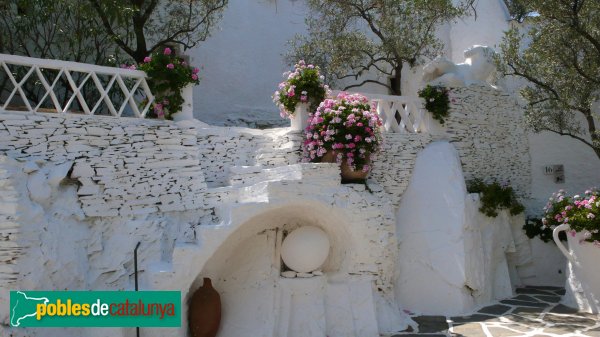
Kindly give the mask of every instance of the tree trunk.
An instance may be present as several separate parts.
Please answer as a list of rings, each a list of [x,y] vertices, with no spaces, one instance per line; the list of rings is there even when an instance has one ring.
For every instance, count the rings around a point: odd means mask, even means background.
[[[585,114],[586,120],[588,126],[588,130],[590,133],[592,144],[592,148],[599,159],[600,159],[600,136],[597,132],[597,128],[595,123],[596,121],[593,115],[591,110],[590,109],[589,113]]]
[[[394,77],[390,78],[391,95],[396,95],[400,96],[402,92],[401,84],[402,78],[402,65],[400,65],[395,68],[394,75]]]

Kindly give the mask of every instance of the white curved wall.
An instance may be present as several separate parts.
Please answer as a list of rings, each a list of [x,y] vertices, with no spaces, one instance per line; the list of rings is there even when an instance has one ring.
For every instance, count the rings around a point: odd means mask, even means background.
[[[282,78],[282,73],[288,69],[284,62],[282,55],[287,51],[286,42],[296,34],[305,31],[304,19],[307,13],[303,1],[285,0],[230,0],[219,27],[206,42],[188,52],[194,65],[202,66],[201,77],[201,84],[195,88],[194,95],[195,117],[206,122],[221,124],[229,118],[263,119],[270,118],[279,121],[278,111],[270,98]]]

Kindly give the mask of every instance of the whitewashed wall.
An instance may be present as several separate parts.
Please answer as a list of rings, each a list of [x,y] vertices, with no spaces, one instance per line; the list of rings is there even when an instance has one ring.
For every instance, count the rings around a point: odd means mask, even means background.
[[[235,125],[255,125],[263,123],[270,125],[284,125],[288,122],[279,119],[277,110],[271,100],[271,96],[282,79],[281,74],[289,69],[284,62],[282,55],[287,52],[286,42],[296,34],[306,34],[305,18],[308,12],[304,1],[296,0],[231,0],[219,25],[210,38],[199,46],[187,52],[195,65],[202,66],[201,84],[195,88],[195,117],[209,123]],[[474,44],[494,46],[499,42],[503,31],[508,26],[506,10],[502,0],[481,0],[476,2],[477,18],[466,18],[440,28],[437,35],[445,44],[445,55],[456,62],[464,62],[463,51]],[[405,93],[414,95],[421,84],[419,76],[407,71],[403,74]],[[386,94],[384,87],[373,85],[366,85],[360,91]]]
[[[474,45],[485,45],[491,47],[496,47],[500,43],[503,36],[503,32],[509,28],[509,24],[510,16],[503,0],[477,0],[475,4],[476,15],[460,19],[456,22],[450,25],[448,34],[447,47],[450,50],[446,56],[454,62],[463,62],[464,58],[463,51]]]
[[[229,119],[250,121],[271,119],[271,123],[281,123],[277,109],[272,102],[271,96],[282,79],[282,73],[288,70],[282,56],[286,51],[286,43],[297,33],[303,33],[306,29],[304,22],[306,11],[303,1],[285,0],[230,0],[218,30],[204,43],[199,47],[190,51],[194,65],[202,65],[201,84],[195,88],[195,96],[196,118],[215,124],[222,124]]]
[[[536,189],[546,185],[540,173],[532,174],[531,169],[550,160],[573,160],[573,165],[566,166],[567,184],[574,187],[584,186],[597,171],[597,160],[584,150],[567,147],[545,157],[530,152],[527,135],[521,127],[521,111],[513,98],[492,88],[472,86],[468,88],[452,89],[451,115],[446,126],[431,134],[385,134],[384,151],[379,155],[369,185],[370,191],[331,185],[331,169],[287,166],[299,162],[301,137],[287,129],[260,130],[212,127],[199,123],[179,123],[105,117],[6,114],[0,115],[0,173],[3,177],[0,240],[5,267],[0,270],[1,296],[7,298],[7,289],[17,286],[24,289],[55,288],[84,289],[132,289],[132,250],[137,242],[142,242],[140,263],[143,289],[158,284],[162,271],[173,270],[173,263],[179,259],[181,267],[190,272],[183,262],[190,246],[207,258],[206,243],[216,250],[231,228],[210,225],[229,223],[238,226],[245,221],[232,222],[233,207],[246,220],[258,201],[268,209],[284,196],[291,203],[295,200],[291,195],[318,196],[319,203],[335,202],[336,207],[369,210],[361,214],[373,219],[385,233],[372,233],[376,238],[394,234],[391,211],[397,206],[411,176],[417,153],[430,142],[441,139],[449,140],[457,149],[465,176],[509,180],[522,196],[547,193]],[[526,270],[526,282],[543,284],[550,280],[561,281],[556,268],[562,261],[545,261]],[[386,263],[361,268],[380,280],[378,284],[389,287],[391,256],[379,252],[375,259]],[[531,144],[544,153],[545,145],[531,137]],[[373,251],[367,244],[347,250]],[[54,329],[43,336],[64,335],[64,331]],[[532,195],[532,200],[538,203],[547,196]],[[590,166],[582,165],[579,157],[585,157]],[[5,320],[8,314],[5,307],[0,315]],[[534,246],[533,256],[544,256],[536,251]],[[348,255],[351,260],[359,255]]]

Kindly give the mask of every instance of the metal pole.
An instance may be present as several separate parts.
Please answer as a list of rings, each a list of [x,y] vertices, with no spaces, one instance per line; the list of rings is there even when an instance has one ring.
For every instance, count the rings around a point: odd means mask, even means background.
[[[138,263],[137,252],[141,242],[138,242],[134,250],[134,269],[135,291],[137,291],[139,290],[138,281]],[[138,327],[136,327],[136,337],[140,337],[140,328]]]

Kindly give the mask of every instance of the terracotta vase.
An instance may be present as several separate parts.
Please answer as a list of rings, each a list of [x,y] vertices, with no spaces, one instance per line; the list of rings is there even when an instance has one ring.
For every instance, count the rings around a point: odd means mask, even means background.
[[[212,287],[211,278],[204,278],[204,283],[192,296],[189,307],[189,327],[191,332],[191,336],[196,337],[216,337],[219,328],[221,317],[221,303],[219,293]]]
[[[344,158],[340,166],[341,172],[342,182],[362,182],[368,177],[369,171],[365,172],[361,170],[356,171],[351,168],[347,163]],[[330,163],[335,163],[337,154],[335,151],[329,151],[321,158],[321,162]],[[370,159],[366,161],[370,164]]]

